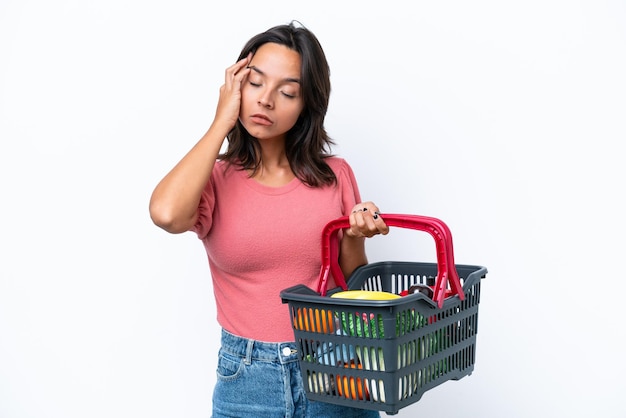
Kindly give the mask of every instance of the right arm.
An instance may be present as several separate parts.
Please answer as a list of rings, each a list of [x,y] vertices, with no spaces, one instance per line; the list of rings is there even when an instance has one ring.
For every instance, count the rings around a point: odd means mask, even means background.
[[[156,225],[171,233],[181,233],[189,230],[195,225],[197,218],[197,211],[200,200],[201,194],[209,180],[222,145],[227,135],[234,126],[238,118],[241,99],[241,85],[249,73],[247,66],[251,57],[248,56],[227,69],[225,83],[220,89],[220,94],[215,119],[206,133],[195,145],[158,184],[154,190],[150,200],[149,209],[151,218]]]

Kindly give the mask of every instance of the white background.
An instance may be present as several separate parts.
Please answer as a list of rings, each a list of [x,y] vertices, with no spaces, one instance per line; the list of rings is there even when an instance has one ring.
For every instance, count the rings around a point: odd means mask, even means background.
[[[331,64],[333,89],[326,128],[339,145],[333,150],[353,164],[364,199],[375,201],[384,212],[425,214],[443,219],[453,232],[456,263],[487,266],[480,308],[476,367],[472,376],[439,386],[399,413],[398,417],[626,417],[623,350],[624,246],[624,143],[626,133],[626,6],[623,1],[578,0],[495,1],[240,1],[236,2],[127,0],[87,1],[0,0],[0,418],[192,418],[209,416],[219,333],[204,248],[193,234],[169,235],[150,223],[147,206],[152,188],[210,126],[225,68],[233,63],[247,38],[270,27],[296,18],[318,34]],[[367,243],[370,260],[431,260],[432,243],[418,232],[396,229]]]

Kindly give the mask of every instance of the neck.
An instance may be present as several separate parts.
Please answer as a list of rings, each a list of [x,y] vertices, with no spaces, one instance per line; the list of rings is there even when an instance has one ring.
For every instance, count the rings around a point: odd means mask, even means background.
[[[284,149],[284,143],[279,144],[275,142],[269,143],[265,142],[261,147],[261,162],[257,171],[252,178],[263,184],[276,187],[284,185],[290,182],[295,176],[292,171]]]

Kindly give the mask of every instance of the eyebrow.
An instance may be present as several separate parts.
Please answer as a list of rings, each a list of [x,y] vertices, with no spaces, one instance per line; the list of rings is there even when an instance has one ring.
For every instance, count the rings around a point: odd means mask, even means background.
[[[249,66],[246,67],[257,73],[261,75],[265,75],[265,73],[261,70],[258,67],[249,65]],[[300,84],[300,79],[296,78],[287,77],[282,80],[284,82],[292,82]]]

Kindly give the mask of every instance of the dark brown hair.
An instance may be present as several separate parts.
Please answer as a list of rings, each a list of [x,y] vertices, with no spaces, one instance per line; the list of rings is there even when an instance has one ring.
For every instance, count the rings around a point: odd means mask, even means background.
[[[244,59],[250,52],[254,54],[264,43],[274,43],[283,45],[299,53],[301,58],[301,91],[304,107],[295,125],[286,134],[286,154],[292,171],[304,183],[313,187],[317,187],[336,183],[336,177],[324,159],[331,156],[330,149],[334,142],[328,135],[324,126],[324,120],[327,112],[331,88],[330,81],[330,69],[323,50],[316,36],[309,30],[293,20],[290,24],[276,26],[251,38],[244,46],[237,60]],[[243,169],[249,169],[255,174],[261,164],[258,140],[249,134],[239,120],[228,135],[228,146],[224,154],[220,154],[220,158]]]

